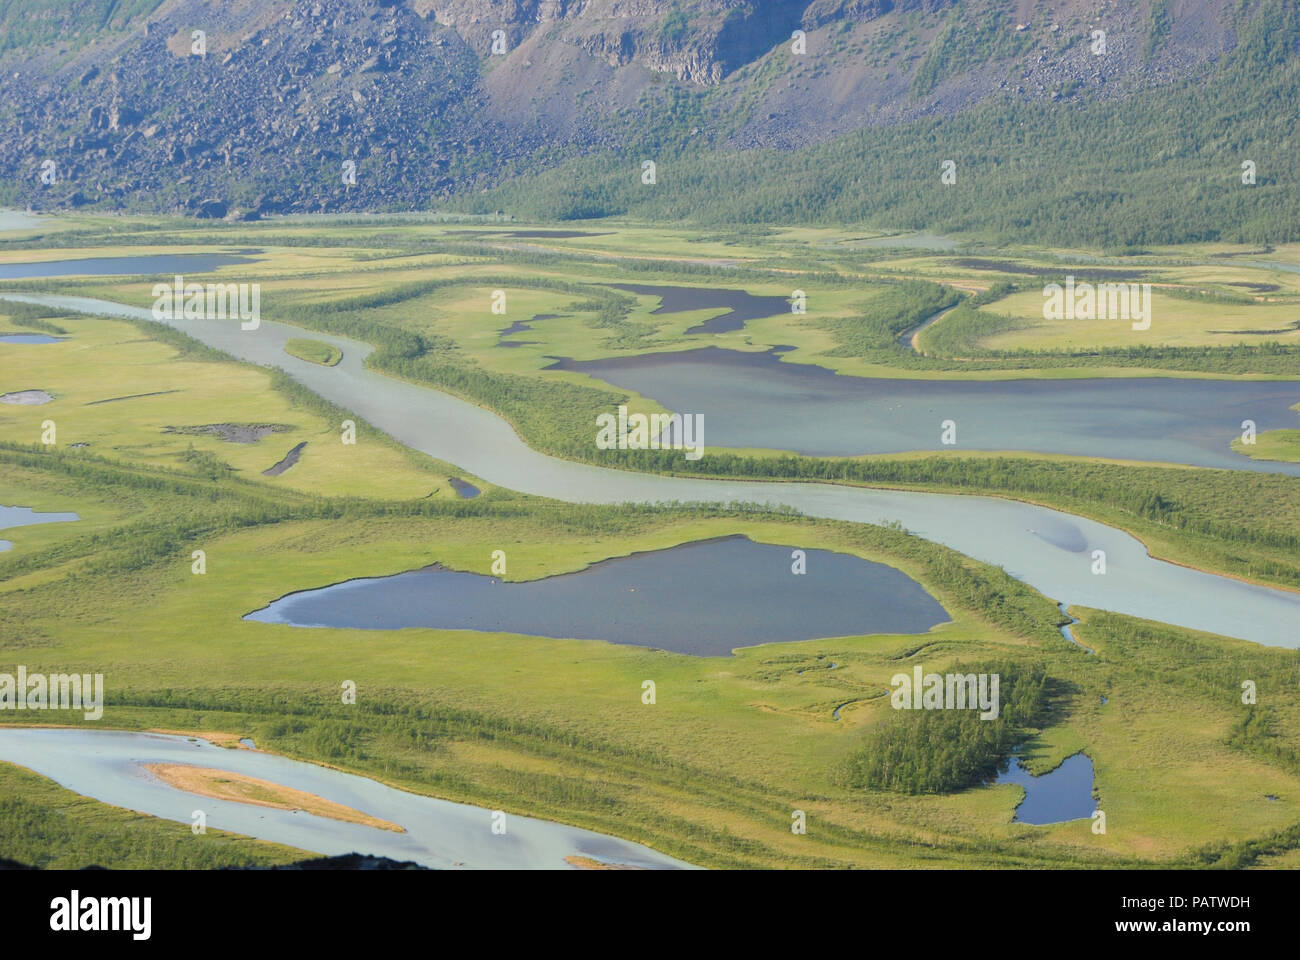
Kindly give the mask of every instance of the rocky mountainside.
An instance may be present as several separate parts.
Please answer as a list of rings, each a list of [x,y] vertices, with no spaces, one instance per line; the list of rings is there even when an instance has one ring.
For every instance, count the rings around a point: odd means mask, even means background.
[[[423,208],[592,153],[626,151],[794,150],[867,128],[962,112],[992,97],[1070,104],[1125,97],[1213,73],[1216,62],[1235,46],[1238,20],[1251,12],[1233,0],[1178,3],[1167,0],[312,0],[0,0],[0,202],[40,209],[87,205],[238,217],[268,212]]]

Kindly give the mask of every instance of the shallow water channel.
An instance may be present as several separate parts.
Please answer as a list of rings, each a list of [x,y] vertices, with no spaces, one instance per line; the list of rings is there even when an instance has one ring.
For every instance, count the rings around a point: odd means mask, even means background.
[[[330,856],[356,852],[413,861],[432,868],[525,869],[566,869],[565,857],[575,856],[652,869],[686,868],[687,864],[639,844],[545,820],[507,814],[504,834],[492,833],[492,810],[404,792],[367,778],[258,750],[221,748],[201,739],[123,731],[0,726],[0,760],[23,766],[75,792],[115,806],[189,824],[196,809],[205,812],[207,826]],[[301,812],[277,809],[192,794],[167,784],[144,767],[156,763],[188,764],[236,773],[304,791],[402,827],[402,833]]]

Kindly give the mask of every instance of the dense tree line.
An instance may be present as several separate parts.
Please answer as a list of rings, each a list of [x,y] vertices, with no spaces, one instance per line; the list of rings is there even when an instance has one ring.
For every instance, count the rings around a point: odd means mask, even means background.
[[[0,305],[0,310],[16,326],[37,330],[56,336],[67,335],[67,330],[51,322],[51,318],[69,316],[68,312],[15,301],[2,301]]]
[[[950,793],[980,784],[993,777],[1015,747],[1049,721],[1049,684],[1042,669],[1003,665],[951,666],[950,672],[999,674],[1000,714],[996,719],[981,719],[978,711],[954,709],[892,709],[886,719],[869,732],[860,748],[845,761],[837,775],[846,786],[915,794]]]
[[[931,316],[956,304],[960,296],[952,288],[922,280],[907,280],[885,288],[872,299],[862,315],[843,318],[831,318],[822,322],[832,333],[840,344],[828,352],[827,356],[872,358],[886,361],[899,352],[898,337]]]

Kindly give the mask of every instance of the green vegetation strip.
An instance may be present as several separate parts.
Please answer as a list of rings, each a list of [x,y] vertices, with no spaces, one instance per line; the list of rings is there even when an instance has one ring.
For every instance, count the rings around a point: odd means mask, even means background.
[[[342,352],[332,345],[316,340],[305,338],[292,338],[286,341],[284,348],[287,353],[304,360],[326,366],[336,365],[342,358]]]

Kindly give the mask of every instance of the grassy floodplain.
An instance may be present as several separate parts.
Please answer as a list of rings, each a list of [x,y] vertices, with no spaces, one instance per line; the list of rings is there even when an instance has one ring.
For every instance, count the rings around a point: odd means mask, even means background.
[[[372,444],[344,445],[340,442],[342,418],[286,379],[248,365],[216,361],[200,347],[149,338],[130,322],[82,316],[44,321],[68,332],[62,343],[7,346],[6,358],[26,380],[53,395],[51,403],[28,407],[6,406],[0,412],[2,439],[15,443],[39,443],[42,421],[55,419],[60,445],[147,465],[254,476],[275,464],[296,442],[308,441],[296,466],[270,482],[307,494],[456,497],[445,478],[455,470],[408,451],[377,433]],[[0,305],[0,329],[21,329],[13,317],[21,308]]]
[[[1296,653],[1076,608],[1081,649],[1061,638],[1056,605],[1001,572],[895,530],[761,513],[558,506],[467,478],[485,493],[461,502],[447,480],[461,470],[413,453],[359,422],[359,444],[339,443],[340,422],[348,417],[273,371],[234,362],[160,327],[0,304],[0,331],[60,330],[61,343],[0,346],[2,389],[46,389],[51,404],[0,407],[0,503],[79,512],[81,522],[8,530],[14,549],[0,555],[0,643],[7,659],[38,669],[104,672],[109,693],[103,726],[252,735],[261,747],[366,774],[408,789],[611,832],[706,866],[1220,866],[1281,864],[1300,847],[1300,707],[1295,705]],[[1063,339],[1043,341],[1059,354],[924,358],[897,344],[899,335],[930,314],[1017,278],[954,261],[1012,258],[969,241],[947,257],[849,245],[872,231],[689,232],[618,223],[537,226],[598,234],[564,238],[503,236],[520,224],[288,222],[197,226],[156,219],[80,219],[0,246],[0,261],[256,249],[255,262],[217,270],[223,280],[261,283],[263,315],[375,344],[372,363],[387,373],[451,391],[505,414],[530,444],[554,454],[630,467],[723,476],[826,477],[847,482],[1020,497],[1128,528],[1160,556],[1261,582],[1300,588],[1296,543],[1300,486],[1290,477],[1025,455],[925,454],[828,460],[743,450],[689,464],[669,458],[601,462],[590,448],[590,414],[626,399],[635,411],[660,408],[582,375],[543,371],[553,356],[595,359],[709,344],[752,351],[790,344],[785,362],[814,362],[846,373],[933,378],[1234,375],[1230,351],[1259,342],[1201,343],[1205,303],[1187,300],[1187,340],[1165,342],[1140,365]],[[570,572],[609,557],[739,532],[763,542],[838,550],[895,566],[925,585],[954,618],[925,635],[850,637],[738,649],[731,658],[700,658],[604,643],[458,631],[311,630],[243,621],[242,615],[292,591],[431,564],[488,574],[493,550],[506,550],[512,581]],[[1027,765],[1044,773],[1081,749],[1092,758],[1108,833],[1093,835],[1086,820],[1036,828],[1012,821],[1020,788],[988,785],[936,796],[850,788],[836,774],[870,730],[889,719],[889,677],[920,663],[928,672],[993,663],[1043,670],[1051,680],[1050,716],[1028,736]],[[0,852],[24,859],[19,836],[33,821],[65,824],[49,864],[93,857],[109,866],[168,865],[188,828],[105,808],[8,766],[0,776],[43,785],[23,801],[0,801]],[[758,319],[729,334],[685,335],[707,312],[656,314],[657,298],[612,290],[611,283],[727,286],[776,297],[806,291],[809,312]],[[73,293],[150,306],[153,277],[3,281],[5,289]],[[300,852],[214,836],[190,863],[281,862]],[[1218,282],[1175,263],[1223,253],[1197,249],[1135,258],[1144,276],[1182,269],[1189,284]],[[304,439],[300,462],[276,478],[262,473]],[[1284,342],[1266,376],[1297,375]],[[1017,260],[1054,264],[1059,251],[1015,251]],[[345,679],[357,683],[358,704],[344,706],[336,693]],[[505,339],[535,342],[503,349],[501,331],[518,321],[531,327]],[[127,825],[150,842],[133,847],[112,841]],[[1257,682],[1259,706],[1241,704],[1241,680]],[[55,447],[39,444],[44,419],[58,422]],[[791,811],[808,813],[808,835],[790,833]],[[640,702],[643,680],[656,680],[657,704]],[[190,572],[194,549],[206,551],[207,574]],[[1240,268],[1280,286],[1274,270]],[[245,427],[240,443],[213,427]],[[506,313],[492,313],[495,292],[505,292]],[[1006,301],[976,305],[992,316]]]
[[[254,264],[222,268],[216,276],[260,281],[266,315],[373,343],[379,348],[370,361],[388,374],[432,385],[491,408],[507,418],[531,445],[556,455],[620,466],[722,476],[817,478],[951,492],[989,492],[1070,510],[1132,531],[1159,557],[1280,586],[1300,588],[1297,490],[1290,478],[1035,456],[1002,458],[972,452],[838,459],[790,458],[773,451],[734,451],[687,462],[666,454],[625,463],[614,451],[594,451],[589,430],[595,416],[626,400],[632,412],[663,412],[657,403],[577,373],[545,372],[554,356],[593,359],[713,345],[744,351],[789,345],[783,363],[815,363],[846,374],[893,377],[975,379],[1163,376],[1295,378],[1300,365],[1294,345],[1138,348],[1131,354],[1053,352],[964,360],[920,356],[898,344],[898,335],[959,298],[964,291],[915,272],[916,251],[854,248],[814,273],[790,266],[857,235],[851,231],[789,231],[708,241],[736,248],[738,267],[652,260],[669,236],[688,249],[699,234],[601,223],[580,228],[591,237],[519,240],[510,236],[518,225],[386,224],[381,220],[355,223],[232,225],[178,228],[179,251],[262,249]],[[731,333],[686,336],[684,330],[708,317],[705,311],[656,315],[657,297],[625,295],[607,284],[628,283],[740,287],[752,293],[783,296],[805,289],[809,312],[758,319]],[[11,281],[24,289],[74,292],[150,306],[152,280]],[[156,243],[155,225],[144,222],[135,235],[116,224],[109,248],[69,247],[68,256],[109,255]],[[1289,460],[1285,434],[1264,433],[1252,453],[1258,457],[1276,449]],[[1142,256],[1128,272],[1157,271],[1181,258]],[[611,259],[587,248],[621,244],[648,253]],[[931,272],[944,262],[968,260],[976,248],[921,260]],[[524,345],[502,349],[502,332],[518,321],[531,328],[504,338]],[[1292,282],[1285,270],[1254,270],[1270,282]],[[1063,251],[1039,252],[1039,264],[1065,264]],[[1226,251],[1196,248],[1181,259],[1209,259]],[[492,313],[493,293],[505,294],[506,313]],[[324,449],[310,444],[303,452],[304,466]],[[1270,254],[1286,265],[1289,249]]]

